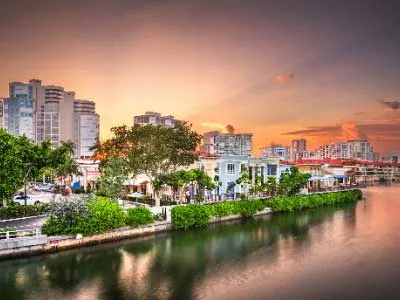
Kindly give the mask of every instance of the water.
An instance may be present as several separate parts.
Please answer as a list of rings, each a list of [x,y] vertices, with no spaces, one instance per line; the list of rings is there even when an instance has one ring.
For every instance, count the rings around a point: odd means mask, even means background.
[[[341,299],[400,299],[400,187],[385,188],[370,188],[365,192],[366,200],[339,208],[326,208],[293,214],[279,215],[251,221],[231,223],[191,232],[176,232],[117,243],[81,249],[50,255],[0,263],[0,299],[116,299]]]

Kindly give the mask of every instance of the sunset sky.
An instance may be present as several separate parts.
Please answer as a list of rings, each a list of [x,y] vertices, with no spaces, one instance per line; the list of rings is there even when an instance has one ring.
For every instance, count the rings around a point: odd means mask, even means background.
[[[232,124],[238,132],[254,132],[255,149],[271,143],[289,143],[292,138],[308,138],[310,146],[342,139],[368,138],[380,153],[400,151],[400,22],[398,1],[366,0],[325,1],[321,0],[264,0],[145,0],[81,1],[67,0],[37,1],[0,0],[0,97],[8,96],[8,82],[39,78],[46,84],[56,84],[77,92],[77,98],[95,100],[101,119],[101,138],[107,138],[111,127],[125,123],[131,125],[133,116],[151,110],[189,120],[200,133]]]

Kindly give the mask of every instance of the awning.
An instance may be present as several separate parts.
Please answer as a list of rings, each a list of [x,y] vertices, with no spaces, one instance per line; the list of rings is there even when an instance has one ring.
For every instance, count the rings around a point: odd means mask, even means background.
[[[327,177],[319,176],[312,176],[309,180],[309,181],[313,181],[326,180],[331,180],[334,178],[331,176]]]
[[[146,182],[149,182],[149,178],[146,175],[142,174],[137,176],[133,179],[126,180],[124,183],[124,185],[131,185],[136,186]]]
[[[128,194],[127,197],[136,198],[140,198],[144,197],[144,195],[138,192],[133,192],[135,193]]]
[[[349,177],[345,175],[344,175],[334,175],[332,176],[336,179],[345,179]]]

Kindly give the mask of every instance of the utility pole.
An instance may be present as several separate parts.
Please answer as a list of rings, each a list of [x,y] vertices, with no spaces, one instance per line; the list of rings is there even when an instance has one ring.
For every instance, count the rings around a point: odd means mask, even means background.
[[[29,167],[25,175],[23,180],[24,182],[24,195],[25,205],[27,205],[27,188],[26,179],[29,174],[29,173],[31,169],[31,167]],[[28,165],[30,164],[25,164]]]

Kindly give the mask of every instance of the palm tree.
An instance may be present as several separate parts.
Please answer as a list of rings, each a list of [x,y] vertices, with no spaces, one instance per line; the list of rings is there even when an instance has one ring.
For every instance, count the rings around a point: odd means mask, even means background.
[[[63,141],[61,147],[65,148],[70,156],[71,157],[73,157],[75,154],[75,149],[76,147],[72,140],[66,140],[68,141]]]

